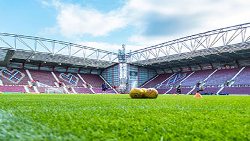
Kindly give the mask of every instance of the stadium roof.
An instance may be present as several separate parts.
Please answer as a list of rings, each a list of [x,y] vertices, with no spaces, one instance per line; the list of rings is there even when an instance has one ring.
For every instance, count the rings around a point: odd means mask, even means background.
[[[178,54],[170,55],[167,57],[160,57],[156,59],[150,59],[146,61],[139,61],[137,65],[148,66],[155,68],[174,68],[189,67],[194,65],[209,64],[220,62],[228,63],[229,62],[233,62],[237,60],[239,60],[250,59],[250,42],[245,42],[247,43],[242,43],[231,45],[213,48],[209,49],[205,49],[191,52]]]
[[[189,36],[166,42],[142,49],[131,52],[126,54],[128,63],[144,66],[148,66],[160,68],[184,66],[205,63],[211,63],[219,61],[231,61],[241,59],[250,58],[250,23],[241,24],[233,26],[214,30]],[[44,62],[52,65],[61,64],[68,66],[90,67],[99,68],[106,68],[113,65],[118,62],[118,53],[108,51],[82,45],[61,41],[37,37],[4,33],[0,33],[0,64],[5,65],[12,61],[25,63],[26,62]]]
[[[163,43],[157,45],[134,51],[129,54],[130,58],[129,62],[135,64],[145,66],[152,66],[156,67],[161,68],[192,65],[202,63],[212,63],[220,61],[229,61],[235,59],[242,59],[250,57],[249,51],[250,47],[249,45],[250,41],[250,23],[247,23],[239,25],[218,29],[214,30],[189,36],[174,40]]]
[[[2,60],[6,60],[1,64],[5,64],[12,60],[22,62],[39,61],[51,63],[60,64],[73,65],[86,67],[105,68],[110,66],[116,63],[118,59],[117,58],[117,53],[86,46],[76,44],[68,42],[61,41],[36,37],[20,35],[5,33],[0,33],[0,51],[3,52],[1,55]],[[6,56],[3,55],[6,54]]]

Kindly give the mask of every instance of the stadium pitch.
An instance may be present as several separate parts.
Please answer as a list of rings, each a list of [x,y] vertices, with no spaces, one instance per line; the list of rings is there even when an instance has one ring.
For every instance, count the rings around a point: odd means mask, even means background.
[[[250,140],[250,97],[246,96],[205,96],[201,99],[197,99],[192,96],[182,95],[159,95],[157,99],[132,99],[127,95],[116,95],[112,94],[98,95],[91,95],[85,94],[79,95],[67,95],[49,94],[45,95],[25,94],[0,94],[0,121],[1,125],[0,132],[0,140],[144,140],[149,140],[153,141],[158,140]]]

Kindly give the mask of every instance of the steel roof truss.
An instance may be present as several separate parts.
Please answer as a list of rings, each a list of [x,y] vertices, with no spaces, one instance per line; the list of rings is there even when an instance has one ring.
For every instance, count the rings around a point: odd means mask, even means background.
[[[225,32],[223,32],[222,34],[220,33],[217,34],[216,37],[213,40],[210,45],[209,48],[213,47],[224,36]],[[221,35],[220,34],[221,34]],[[220,36],[219,36],[220,35]]]
[[[72,56],[76,55],[78,53],[83,50],[83,48],[79,48],[78,50],[73,53],[72,52]]]
[[[34,51],[32,47],[31,47],[24,41],[20,38],[17,37],[17,38],[21,43],[27,47],[32,51]]]
[[[13,48],[15,47],[13,47],[3,39],[0,37],[0,40],[4,43],[11,48]],[[16,49],[17,48],[15,48],[15,49]]]
[[[243,30],[242,31],[241,29],[239,33],[236,33],[240,30],[238,28],[238,31],[237,29],[229,39],[227,43],[227,45],[231,43],[237,36],[241,34]]]
[[[60,52],[67,47],[68,47],[68,44],[63,47],[60,48],[62,49],[60,49],[56,52],[53,54],[59,54],[59,52]],[[54,52],[54,51],[53,50],[53,52]],[[68,55],[69,55],[69,54],[68,53]]]
[[[44,45],[42,41],[38,40],[36,40],[36,42],[46,49],[49,53],[53,53],[52,52],[46,45]],[[37,51],[36,48],[35,51]]]
[[[181,42],[181,44],[185,47],[191,52],[193,50],[185,43],[187,42]]]
[[[247,28],[242,28],[241,31],[242,29],[241,33],[241,37],[243,38],[241,38],[243,43],[244,42],[246,41],[246,32]]]

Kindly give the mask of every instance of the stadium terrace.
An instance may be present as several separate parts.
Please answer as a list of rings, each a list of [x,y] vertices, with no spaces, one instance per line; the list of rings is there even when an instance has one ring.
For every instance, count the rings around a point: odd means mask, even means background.
[[[250,90],[250,85],[249,81],[250,77],[250,22],[245,24],[237,25],[214,30],[166,42],[142,49],[127,53],[125,45],[120,49],[118,53],[62,41],[37,37],[4,33],[0,33],[0,92],[45,93],[103,93],[102,84],[105,84],[107,88],[105,93],[127,93],[132,87],[156,88],[160,94],[175,94],[177,87],[181,87],[182,94],[195,94],[197,83],[200,83],[204,88],[203,94],[249,94]]]

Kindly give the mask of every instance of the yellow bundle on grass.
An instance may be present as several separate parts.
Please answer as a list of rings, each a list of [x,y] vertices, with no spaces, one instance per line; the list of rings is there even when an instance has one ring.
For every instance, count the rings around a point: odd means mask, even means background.
[[[131,89],[129,94],[131,98],[142,98],[142,93],[143,91],[139,88],[133,88]]]
[[[158,96],[158,91],[157,90],[153,88],[148,88],[150,89],[147,89],[146,97],[149,98],[157,98]]]
[[[143,98],[145,98],[147,94],[147,89],[145,88],[141,88],[142,92],[141,94]]]
[[[140,88],[142,89],[138,88],[132,88],[129,94],[131,98],[157,98],[158,94],[158,91],[156,89],[152,88],[147,89],[145,88]]]

